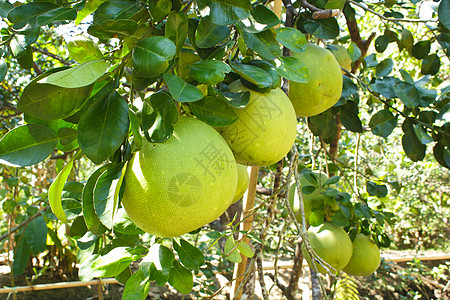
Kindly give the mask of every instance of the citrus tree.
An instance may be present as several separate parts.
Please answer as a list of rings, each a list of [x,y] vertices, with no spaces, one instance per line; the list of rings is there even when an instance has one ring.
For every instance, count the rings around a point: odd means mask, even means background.
[[[14,273],[23,273],[30,257],[46,251],[48,234],[55,245],[62,244],[57,228],[67,225],[66,236],[74,247],[80,267],[79,278],[114,277],[125,284],[124,299],[145,299],[152,281],[162,285],[168,283],[182,293],[190,293],[195,283],[201,295],[217,293],[206,278],[214,277],[211,249],[217,245],[221,268],[240,260],[242,255],[258,261],[272,231],[269,225],[278,222],[274,216],[281,207],[288,220],[282,225],[294,238],[306,241],[304,248],[314,258],[312,268],[334,273],[334,268],[318,256],[308,241],[306,227],[330,223],[343,228],[352,240],[372,238],[364,245],[388,246],[390,241],[383,227],[394,220],[384,205],[369,205],[400,189],[398,181],[378,177],[359,166],[358,153],[360,137],[391,139],[392,152],[404,153],[403,160],[411,164],[432,158],[443,172],[450,167],[450,89],[448,82],[450,35],[450,2],[446,0],[434,3],[415,1],[284,1],[279,14],[274,12],[271,1],[179,0],[121,1],[117,0],[16,2],[0,0],[1,32],[0,69],[1,121],[0,160],[3,170],[3,211],[10,216],[20,215],[8,246],[14,249]],[[222,215],[236,196],[236,186],[239,179],[236,163],[264,167],[268,175],[260,181],[272,189],[253,214],[264,212],[251,230],[240,233],[252,240],[254,248],[236,237],[238,226],[231,216],[230,227],[215,231],[199,230]],[[45,164],[53,171],[48,174],[50,186],[25,188],[30,185],[26,178],[37,178],[36,168]],[[284,294],[289,298],[294,297],[298,271]],[[356,142],[356,152],[353,157],[345,150]],[[301,243],[297,243],[295,258],[301,261]],[[309,169],[327,172],[324,178]],[[314,198],[305,203],[307,195],[315,193]],[[139,268],[129,268],[137,260]],[[296,183],[290,188],[292,174]]]

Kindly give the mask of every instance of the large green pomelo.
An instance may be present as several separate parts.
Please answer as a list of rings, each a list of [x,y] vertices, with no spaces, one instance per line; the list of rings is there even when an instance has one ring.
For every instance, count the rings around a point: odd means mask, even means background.
[[[330,48],[330,50],[335,57],[341,67],[348,71],[351,71],[352,65],[351,67],[352,62],[351,58],[346,48],[342,46],[337,44],[330,45],[334,48]],[[342,69],[342,73],[345,74],[345,73]]]
[[[343,229],[331,223],[326,222],[316,227],[309,227],[307,234],[310,244],[315,253],[334,268],[339,271],[346,266],[351,259],[353,248],[352,241]],[[309,254],[303,246],[304,257],[312,269],[312,262]],[[327,274],[326,270],[316,261],[316,265],[320,273]]]
[[[379,249],[375,243],[367,236],[363,234],[358,234],[355,238],[353,242],[353,253],[351,258],[349,262],[343,270],[349,275],[354,276],[367,276],[371,274],[377,270],[381,262],[381,258]]]
[[[313,176],[317,179],[318,183],[321,187],[320,190],[318,187],[314,192],[307,194],[303,193],[303,201],[306,221],[308,222],[310,218],[312,211],[312,207],[314,199],[324,199],[327,197],[320,193],[324,191],[328,188],[332,188],[336,189],[335,184],[324,186],[324,183],[328,180],[328,176],[326,174],[319,171],[312,171]],[[290,187],[289,196],[289,200],[291,208],[296,216],[297,221],[300,223],[302,222],[302,218],[301,213],[297,213],[300,209],[300,199],[298,195],[295,181]],[[314,184],[307,180],[303,173],[299,177],[301,188],[309,186],[316,186]]]
[[[238,181],[235,195],[233,199],[232,203],[234,203],[241,199],[244,194],[248,188],[249,184],[249,175],[246,166],[239,164],[237,164],[238,176]]]
[[[294,107],[297,116],[304,117],[318,115],[334,105],[340,98],[342,91],[343,83],[342,72],[337,61],[331,52],[314,44],[307,44],[305,52],[292,52],[292,56],[301,60],[308,68],[309,79],[308,83],[301,83],[290,81],[289,97]]]
[[[261,166],[265,166],[273,164],[282,159],[289,151],[294,143],[297,132],[297,121],[294,110],[291,103],[285,93],[279,88],[273,89],[267,93],[262,93],[251,90],[243,86],[238,80],[229,85],[230,92],[246,91],[250,91],[250,100],[246,107],[242,108],[234,108],[238,118],[236,122],[223,128],[218,129],[232,150],[238,163],[246,165]]]
[[[180,117],[178,121],[174,126],[173,135],[166,141],[162,143],[149,143],[144,138],[142,147],[129,163],[125,176],[125,188],[122,203],[130,219],[141,229],[153,235],[164,237],[174,237],[194,230],[216,219],[228,208],[234,198],[237,182],[237,173],[236,162],[230,149],[221,136],[210,126],[194,118]]]

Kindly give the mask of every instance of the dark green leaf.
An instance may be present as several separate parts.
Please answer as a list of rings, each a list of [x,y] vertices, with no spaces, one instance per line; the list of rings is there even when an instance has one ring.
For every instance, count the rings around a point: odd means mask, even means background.
[[[248,10],[234,5],[240,1],[230,4],[223,3],[216,1],[211,1],[209,4],[211,20],[213,23],[221,26],[232,25],[241,20],[247,18],[250,14]]]
[[[328,185],[335,184],[340,180],[340,176],[334,176],[329,178],[325,181],[326,182],[322,184],[325,186]]]
[[[305,35],[297,29],[295,28],[283,27],[279,27],[275,29],[277,34],[277,38],[278,42],[282,44],[284,46],[295,52],[301,52],[305,51],[307,41]]]
[[[256,85],[260,88],[263,88],[272,86],[273,81],[270,75],[266,72],[260,68],[252,65],[248,65],[235,62],[230,62],[230,65],[234,72],[235,72],[243,78],[248,81]]]
[[[203,93],[195,86],[186,82],[178,76],[168,73],[164,75],[164,79],[166,83],[170,93],[175,100],[179,102],[193,102],[203,98]]]
[[[168,280],[171,286],[175,288],[178,291],[184,294],[188,294],[192,291],[193,285],[193,276],[191,272],[180,264],[179,262],[175,260],[169,274],[169,278]]]
[[[77,216],[79,217],[75,218],[70,227],[70,232],[69,230],[70,236],[74,239],[78,239],[85,235],[87,231],[88,230],[85,222],[83,216]]]
[[[4,135],[0,141],[0,163],[11,166],[29,166],[37,164],[49,156],[55,148],[58,142],[58,138],[56,134],[47,127],[40,124],[27,124],[15,128]]]
[[[387,98],[395,98],[396,94],[393,88],[394,84],[395,84],[400,81],[397,78],[393,77],[385,77],[383,78],[378,78],[376,79],[374,84],[371,84],[372,89],[376,92],[377,92]]]
[[[169,0],[149,0],[149,5],[148,5],[151,18],[152,18],[152,22],[159,22],[165,19],[166,16],[170,13],[172,6],[172,2]]]
[[[129,124],[127,103],[118,93],[114,91],[106,97],[98,100],[89,106],[89,107],[82,115],[79,122],[78,131],[78,140],[80,147],[85,155],[96,164],[100,164],[112,155],[120,146],[123,142],[128,132]]]
[[[369,55],[365,57],[364,56],[364,61],[366,65],[368,68],[375,67],[378,63],[377,58],[376,60],[376,55],[375,53],[370,55]]]
[[[367,205],[358,203],[355,206],[355,210],[356,214],[359,218],[363,218],[370,219],[372,216],[372,212],[370,208]]]
[[[0,83],[5,79],[8,69],[8,65],[5,61],[4,59],[0,58]]]
[[[402,35],[400,40],[398,43],[399,48],[400,50],[405,49],[410,53],[411,53],[414,42],[414,38],[412,34],[408,29],[404,28],[402,31]]]
[[[132,234],[140,234],[145,233],[135,225],[131,220],[126,213],[125,209],[121,208],[116,212],[116,213],[114,217],[114,226],[113,228],[115,232],[119,232],[120,233],[129,235]]]
[[[361,56],[361,51],[357,45],[355,44],[357,43],[352,42],[349,46],[347,50],[348,53],[352,61],[353,62],[357,61]]]
[[[392,70],[394,65],[394,63],[392,59],[388,58],[380,62],[376,67],[376,76],[379,77],[384,77],[388,75]]]
[[[173,244],[175,251],[177,251],[180,260],[183,265],[187,268],[191,270],[197,270],[205,263],[205,259],[202,252],[197,248],[193,246],[189,243],[183,239],[180,239],[180,245],[173,239]]]
[[[147,140],[154,143],[163,142],[169,138],[173,132],[173,128],[172,124],[168,122],[159,114],[146,102],[144,102],[141,115],[144,134]]]
[[[212,126],[226,126],[232,124],[237,121],[237,116],[235,112],[232,108],[219,98],[214,96],[207,96],[202,99],[198,101],[191,103],[190,106],[193,114],[199,119]]]
[[[309,121],[308,126],[314,135],[322,137],[326,143],[331,143],[335,136],[337,132],[336,122],[335,121],[334,116],[331,110],[328,110],[316,116],[309,117]]]
[[[420,96],[419,92],[415,86],[405,82],[398,82],[393,85],[393,89],[395,92],[397,97],[403,102],[405,106],[411,109],[413,109],[419,105],[420,101]]]
[[[0,17],[6,19],[10,10],[11,10],[15,7],[12,4],[5,0],[1,0],[0,3]]]
[[[448,169],[450,169],[450,151],[449,149],[444,147],[441,143],[436,143],[436,144],[433,148],[433,154],[436,159],[439,163],[440,164]]]
[[[311,194],[317,190],[317,187],[315,186],[309,185],[305,185],[303,186],[302,187],[302,193],[306,195]]]
[[[436,74],[439,70],[441,65],[439,56],[436,54],[432,54],[427,56],[422,60],[421,72],[424,76],[428,74],[432,75]]]
[[[202,17],[198,25],[197,29],[195,33],[195,43],[197,47],[204,48],[209,48],[215,46],[228,38],[230,34],[230,29],[226,26],[220,26],[215,24],[211,22],[211,17],[207,16],[208,17]]]
[[[23,240],[25,239],[34,255],[38,255],[43,252],[47,249],[47,225],[42,215],[33,220],[28,223],[24,232]]]
[[[98,7],[95,11],[93,18],[93,24],[104,24],[105,22],[117,20],[128,20],[132,18],[141,11],[142,8],[140,3],[126,1],[114,0],[104,1]]]
[[[439,5],[438,12],[439,21],[449,30],[450,30],[450,1],[448,0],[441,0]]]
[[[392,132],[395,128],[397,124],[397,117],[396,117],[387,109],[383,109],[374,114],[371,118],[369,123],[369,127],[370,127],[373,134],[384,137],[388,137]]]
[[[383,185],[379,185],[371,181],[368,181],[367,184],[367,193],[368,191],[369,195],[379,197],[377,198],[382,198],[387,196],[388,191],[386,185],[382,184]]]
[[[150,249],[148,253],[144,258],[141,264],[142,269],[146,275],[150,275],[150,268],[153,263],[157,271],[162,271],[164,276],[166,276],[166,281],[169,274],[169,270],[172,268],[174,261],[175,257],[172,251],[168,248],[159,244],[153,244]]]
[[[277,58],[281,54],[281,50],[275,34],[273,29],[268,29],[258,33],[250,33],[243,31],[244,40],[247,46],[261,56],[270,60]]]
[[[30,259],[31,253],[32,255],[31,249],[25,238],[24,239],[22,234],[22,238],[19,241],[14,250],[14,259],[12,265],[12,270],[14,275],[18,276],[23,274],[27,266]]]
[[[213,0],[215,1],[224,4],[231,5],[237,7],[239,7],[246,10],[251,10],[252,8],[251,1],[249,0],[242,0],[238,1],[232,0]]]
[[[172,12],[167,19],[165,30],[165,36],[170,39],[175,43],[176,47],[176,52],[179,52],[183,46],[187,37],[188,31],[188,19],[185,13],[181,12],[178,13]]]
[[[341,121],[345,128],[353,132],[357,132],[362,133],[363,129],[361,121],[358,115],[359,109],[358,111],[358,107],[356,103],[352,101],[347,101],[341,108],[340,112],[341,114]]]
[[[415,44],[412,49],[412,54],[415,58],[420,59],[421,59],[425,58],[428,54],[430,50],[431,46],[431,44],[429,40],[425,41],[420,41]]]
[[[236,93],[222,91],[218,91],[218,96],[227,102],[227,103],[233,107],[237,108],[241,108],[245,107],[248,103],[250,99],[250,92],[246,91],[242,92],[234,92]]]
[[[418,124],[415,124],[413,125],[415,133],[420,142],[425,145],[433,142],[434,141],[432,137],[426,132],[422,126]]]
[[[335,18],[328,18],[326,19],[308,20],[303,24],[305,29],[308,33],[313,35],[320,39],[332,39],[336,38],[339,34],[339,26]]]
[[[134,65],[134,69],[139,76],[149,78],[157,77],[165,71],[169,65],[169,62],[176,53],[176,46],[173,41],[165,37],[159,36],[153,36],[139,41],[133,49],[132,59]]]
[[[49,24],[53,22],[62,21],[67,21],[71,20],[71,21],[75,20],[77,16],[77,12],[74,8],[68,7],[59,7],[59,8],[52,10],[42,14],[37,17],[36,21],[38,26],[44,26]]]
[[[123,292],[122,299],[125,300],[144,300],[147,296],[149,292],[150,288],[150,283],[149,276],[146,276],[143,271],[139,268],[126,282]]]
[[[332,216],[332,223],[335,225],[343,227],[349,226],[350,224],[348,217],[346,217],[340,212],[338,212]]]
[[[273,27],[279,24],[281,22],[278,18],[275,13],[265,6],[263,5],[256,5],[251,12],[251,16],[244,20],[239,23],[240,27],[245,31],[251,33],[257,33]]]
[[[390,41],[390,39],[388,35],[384,34],[385,35],[378,36],[375,40],[375,48],[377,52],[381,53],[385,51]]]
[[[248,61],[248,64],[251,65],[261,68],[263,70],[268,73],[272,80],[271,90],[272,89],[277,88],[281,86],[281,79],[275,66],[267,61],[261,60],[255,59],[257,60],[252,60]],[[256,86],[252,84],[255,88],[257,90]],[[253,89],[253,87],[250,88]]]
[[[424,159],[426,150],[426,146],[420,142],[416,135],[414,128],[413,123],[410,119],[406,119],[403,124],[402,127],[404,134],[402,138],[402,145],[405,152],[408,157],[414,162],[419,161]]]
[[[400,72],[404,81],[408,83],[413,85],[415,84],[413,79],[409,73],[403,69],[400,69]]]
[[[112,228],[114,216],[117,209],[119,192],[124,176],[124,162],[119,164],[109,164],[107,169],[99,176],[94,189],[93,202],[94,200],[94,210],[100,221],[104,226],[110,229]]]
[[[230,73],[231,69],[227,64],[221,61],[213,60],[204,60],[194,63],[190,67],[190,73],[191,77],[201,83],[209,85],[215,85],[224,80],[226,73]]]
[[[138,23],[132,20],[126,19],[121,20],[107,20],[100,24],[95,24],[90,26],[87,31],[91,35],[100,38],[112,38],[117,36],[122,35],[126,37],[131,36],[137,31],[138,27]],[[107,2],[112,2],[111,0]]]
[[[277,67],[276,69],[279,75],[291,81],[299,82],[304,83],[308,83],[309,77],[307,66],[299,59],[294,57],[279,57],[276,62],[277,62]]]
[[[53,10],[59,7],[55,4],[47,2],[31,2],[16,7],[8,12],[8,20],[15,24],[13,27],[17,30],[26,27],[27,31],[37,26],[36,18],[41,15],[45,13]]]
[[[88,229],[93,233],[99,235],[105,232],[106,228],[100,221],[94,210],[94,189],[97,181],[100,176],[107,170],[108,166],[102,166],[92,173],[85,185],[82,195],[82,204],[83,216]]]
[[[357,93],[359,90],[358,86],[348,77],[347,76],[343,76],[343,88],[341,96],[342,97],[346,99],[347,99],[351,96]]]

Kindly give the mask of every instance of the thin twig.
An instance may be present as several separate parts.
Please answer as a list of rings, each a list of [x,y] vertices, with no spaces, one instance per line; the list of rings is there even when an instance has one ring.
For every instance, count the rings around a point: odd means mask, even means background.
[[[55,54],[51,53],[46,49],[42,49],[34,47],[32,47],[32,49],[34,52],[38,52],[47,56],[55,59],[59,61],[64,64],[64,65],[69,66],[72,64],[70,63],[61,57]]]
[[[33,216],[28,219],[12,229],[11,229],[10,233],[5,233],[1,236],[0,237],[0,241],[1,241],[8,237],[9,235],[11,232],[11,234],[15,232],[20,229],[26,225],[31,221],[35,219],[48,209],[48,206],[39,211]]]

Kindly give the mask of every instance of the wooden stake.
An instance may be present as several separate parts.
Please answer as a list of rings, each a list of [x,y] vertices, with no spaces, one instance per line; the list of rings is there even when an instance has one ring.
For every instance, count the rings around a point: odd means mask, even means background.
[[[256,192],[256,188],[258,177],[259,171],[259,167],[251,167],[249,183],[249,187],[243,198],[243,211],[241,215],[241,220],[243,220],[240,225],[240,231],[249,231],[252,227],[253,217],[250,212],[254,207]],[[247,257],[241,254],[242,259],[242,263],[236,263],[234,269],[233,278],[236,278],[232,286],[232,292],[235,297],[234,299],[238,300],[241,299],[243,288],[239,289],[243,279],[246,271],[247,261]],[[242,240],[241,243],[249,243],[249,239],[241,234],[240,234],[238,238]]]

